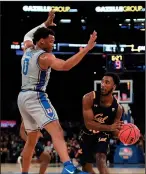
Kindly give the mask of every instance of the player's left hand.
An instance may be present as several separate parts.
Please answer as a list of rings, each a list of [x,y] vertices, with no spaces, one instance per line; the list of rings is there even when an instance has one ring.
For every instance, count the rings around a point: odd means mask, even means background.
[[[118,138],[119,133],[122,128],[124,124],[123,120],[122,122],[121,120],[121,126],[119,130],[117,129],[113,132],[113,136],[116,138]]]
[[[51,10],[49,13],[48,17],[45,23],[46,27],[52,26],[56,26],[56,24],[54,22],[55,15],[55,11]]]

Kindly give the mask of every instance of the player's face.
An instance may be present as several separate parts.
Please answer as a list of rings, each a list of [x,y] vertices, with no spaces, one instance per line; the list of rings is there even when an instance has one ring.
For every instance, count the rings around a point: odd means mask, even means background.
[[[48,38],[44,39],[45,45],[46,50],[50,52],[51,51],[52,51],[54,46],[55,38],[53,35],[49,35]]]
[[[101,82],[101,95],[106,96],[112,93],[115,89],[115,85],[112,77],[108,76],[104,76]]]

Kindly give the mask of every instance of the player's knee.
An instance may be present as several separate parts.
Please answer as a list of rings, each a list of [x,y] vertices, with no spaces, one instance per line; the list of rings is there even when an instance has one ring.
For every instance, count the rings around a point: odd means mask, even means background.
[[[102,167],[106,167],[106,155],[103,153],[97,153],[96,156],[96,160],[97,166],[98,168]]]
[[[28,133],[27,142],[28,146],[31,147],[35,147],[36,144],[38,140],[38,132],[30,132],[32,133]]]
[[[64,139],[64,134],[62,129],[59,129],[58,132],[57,132],[52,135],[52,139],[56,139],[61,140],[59,139]]]
[[[48,132],[49,132],[51,136],[58,138],[62,138],[64,135],[63,134],[63,130],[61,126],[58,121],[57,119],[56,121],[54,121],[48,124],[44,127],[47,131]]]
[[[62,127],[58,124],[56,124],[56,131],[53,132],[53,134],[55,137],[60,139],[60,138],[64,137],[64,133]]]
[[[64,133],[62,128],[60,126],[58,133],[59,136],[64,137]]]
[[[43,163],[48,164],[50,163],[51,159],[51,154],[50,156],[49,152],[43,152],[40,157],[40,159]]]

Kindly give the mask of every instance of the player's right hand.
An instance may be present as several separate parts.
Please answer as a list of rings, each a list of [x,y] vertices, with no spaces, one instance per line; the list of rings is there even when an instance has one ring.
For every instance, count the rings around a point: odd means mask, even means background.
[[[120,122],[116,122],[112,124],[110,128],[112,132],[113,131],[120,130],[122,128],[123,122],[124,121],[118,121]]]
[[[95,30],[90,36],[90,38],[86,47],[88,50],[91,50],[96,44],[95,40],[97,39],[97,32]]]
[[[56,24],[54,22],[55,15],[55,11],[51,10],[48,15],[48,17],[46,21],[45,22],[46,27],[52,26],[56,26]]]

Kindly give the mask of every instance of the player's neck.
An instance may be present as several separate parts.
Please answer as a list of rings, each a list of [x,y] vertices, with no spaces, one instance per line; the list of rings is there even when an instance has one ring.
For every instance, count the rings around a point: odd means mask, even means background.
[[[112,95],[104,96],[102,96],[101,94],[100,99],[101,104],[105,105],[109,105],[112,104],[113,100],[113,96]]]
[[[47,52],[48,52],[48,50],[44,48],[41,48],[38,44],[37,46],[36,44],[35,49],[39,50],[43,50]]]
[[[35,49],[40,50],[41,49],[38,44],[37,46],[36,44]]]

